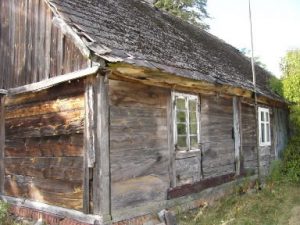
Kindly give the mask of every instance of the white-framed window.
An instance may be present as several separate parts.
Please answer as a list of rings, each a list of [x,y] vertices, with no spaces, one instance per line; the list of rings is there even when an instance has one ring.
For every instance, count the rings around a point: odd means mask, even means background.
[[[177,151],[182,151],[199,150],[199,129],[199,99],[197,95],[193,95],[174,92],[173,94],[174,104],[174,127],[175,147]]]
[[[271,141],[270,122],[270,113],[268,108],[263,108],[259,107],[258,109],[259,125],[259,145],[262,146],[267,146],[271,145]]]

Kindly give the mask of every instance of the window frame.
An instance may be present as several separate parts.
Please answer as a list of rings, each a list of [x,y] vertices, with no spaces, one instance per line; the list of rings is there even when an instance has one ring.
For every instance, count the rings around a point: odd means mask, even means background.
[[[270,110],[269,108],[259,107],[258,108],[258,114],[259,138],[259,146],[271,146],[271,125]],[[262,123],[264,126],[264,139],[265,141],[262,140]],[[262,119],[262,112],[264,116],[265,117],[263,121]],[[267,121],[266,117],[267,118],[269,119]],[[269,132],[267,130],[268,128]],[[269,138],[268,136],[269,133]],[[267,117],[266,116],[267,114]],[[270,141],[267,141],[268,140]]]
[[[199,108],[200,104],[200,100],[199,95],[195,94],[190,94],[178,92],[172,92],[173,106],[173,119],[174,135],[174,139],[175,151],[178,152],[186,152],[199,151],[200,149],[199,142],[200,144],[200,110]],[[189,104],[189,100],[195,100],[196,102],[196,119],[197,135],[196,133],[197,140],[197,144],[198,144],[197,148],[192,148],[191,143],[191,137],[196,137],[190,133],[190,115]],[[178,123],[181,124],[179,123],[185,124],[186,130],[186,142],[187,146],[186,149],[177,147],[178,139],[178,128],[177,130]],[[177,110],[177,106],[176,102],[177,98],[180,98],[185,99],[185,110],[184,110],[186,114],[185,117],[186,122],[178,122],[177,117],[177,112],[181,112]]]

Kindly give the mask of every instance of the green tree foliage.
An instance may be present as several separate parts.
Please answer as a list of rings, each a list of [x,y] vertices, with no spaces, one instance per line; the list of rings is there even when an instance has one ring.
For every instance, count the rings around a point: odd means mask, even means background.
[[[287,52],[286,56],[282,59],[281,66],[281,68],[283,72],[283,93],[286,99],[298,105],[300,105],[300,57],[300,49],[296,49],[288,52]]]
[[[270,81],[271,87],[278,93],[282,93],[285,98],[291,103],[290,110],[290,119],[292,127],[292,132],[293,136],[283,154],[283,165],[282,169],[284,176],[291,181],[300,182],[300,49],[295,49],[287,52],[281,63],[281,68],[283,73],[283,77],[279,80],[274,80],[276,79]]]
[[[169,12],[174,15],[179,17],[191,23],[199,26],[203,29],[209,29],[209,25],[204,22],[204,19],[209,18],[209,16],[206,9],[207,5],[207,0],[155,0],[154,5],[159,8],[163,9]]]

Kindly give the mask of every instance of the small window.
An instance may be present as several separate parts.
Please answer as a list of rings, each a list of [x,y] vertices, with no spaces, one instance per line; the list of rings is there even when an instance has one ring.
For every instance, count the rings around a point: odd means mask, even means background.
[[[181,151],[199,150],[199,123],[198,102],[199,100],[197,95],[190,95],[178,93],[174,93],[174,104],[175,108],[174,129],[175,136],[176,150]]]
[[[271,145],[271,141],[270,124],[270,116],[269,109],[265,108],[260,108],[258,109],[259,119],[259,142],[260,146],[267,146]]]

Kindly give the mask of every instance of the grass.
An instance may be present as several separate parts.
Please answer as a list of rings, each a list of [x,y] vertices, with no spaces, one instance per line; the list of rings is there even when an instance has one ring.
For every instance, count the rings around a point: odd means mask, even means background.
[[[184,214],[179,214],[177,219],[180,225],[289,225],[289,220],[291,225],[299,225],[300,223],[297,215],[300,215],[300,185],[295,183],[279,182],[276,183],[269,181],[262,190],[252,190],[245,193],[240,191],[244,188],[242,187],[238,187],[234,194],[223,198],[215,203],[211,206],[204,207]],[[297,219],[294,218],[295,223],[291,222],[295,216],[296,215]]]
[[[26,225],[22,222],[18,221],[9,215],[8,210],[8,206],[9,208],[8,204],[4,203],[5,202],[0,201],[0,224],[3,225]]]

